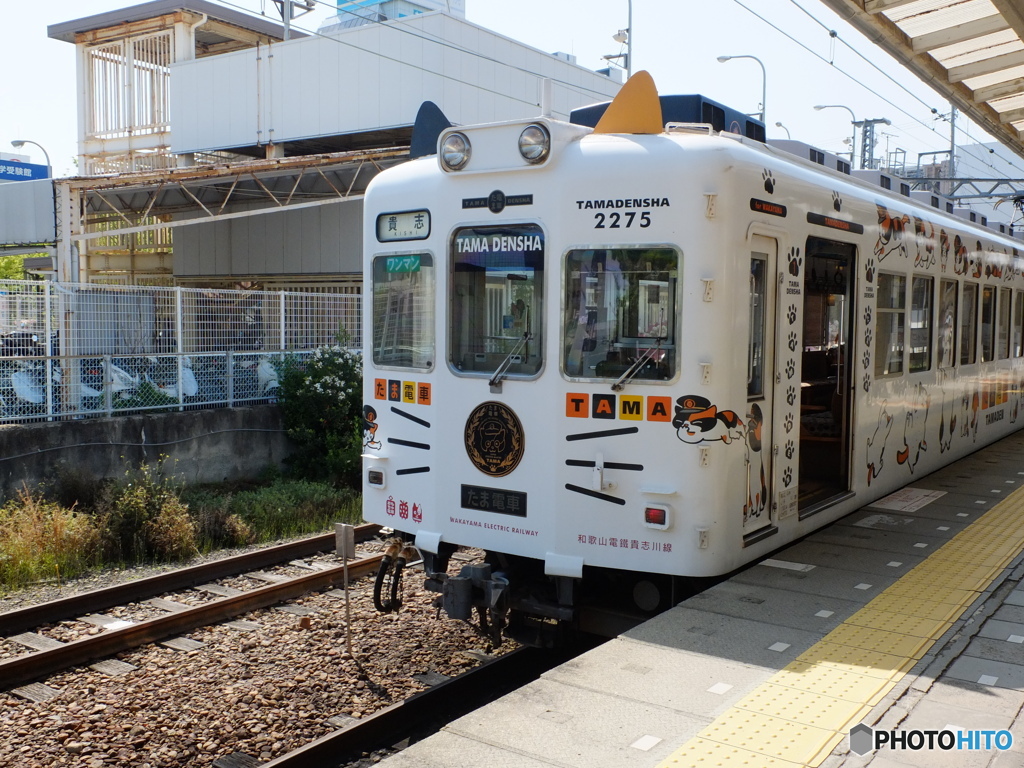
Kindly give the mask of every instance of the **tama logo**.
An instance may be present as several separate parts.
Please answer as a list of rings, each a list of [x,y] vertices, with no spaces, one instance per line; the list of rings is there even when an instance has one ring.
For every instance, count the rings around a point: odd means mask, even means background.
[[[627,395],[572,393],[566,393],[566,416],[574,418],[616,419],[640,421],[671,422],[672,398],[666,397]]]
[[[668,197],[641,198],[586,200],[576,200],[578,210],[605,209],[627,209],[640,208],[669,207],[670,203]]]

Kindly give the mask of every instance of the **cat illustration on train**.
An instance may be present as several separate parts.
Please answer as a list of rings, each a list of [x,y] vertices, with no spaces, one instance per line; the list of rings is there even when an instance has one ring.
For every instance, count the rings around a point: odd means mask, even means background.
[[[747,496],[743,510],[744,520],[759,516],[764,510],[768,501],[766,474],[763,461],[762,444],[763,413],[757,403],[752,403],[745,424],[736,412],[729,410],[720,410],[707,398],[696,395],[686,395],[676,399],[675,412],[672,424],[676,429],[678,438],[687,444],[718,443],[730,444],[735,441],[745,440],[747,453]]]

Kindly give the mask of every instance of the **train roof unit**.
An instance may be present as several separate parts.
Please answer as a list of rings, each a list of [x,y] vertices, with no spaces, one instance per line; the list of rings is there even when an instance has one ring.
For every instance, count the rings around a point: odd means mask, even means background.
[[[658,97],[661,105],[663,123],[710,124],[715,131],[720,132],[734,133],[762,142],[766,141],[765,125],[762,121],[712,100],[702,95],[667,95]],[[595,128],[612,102],[603,102],[571,110],[569,122]]]

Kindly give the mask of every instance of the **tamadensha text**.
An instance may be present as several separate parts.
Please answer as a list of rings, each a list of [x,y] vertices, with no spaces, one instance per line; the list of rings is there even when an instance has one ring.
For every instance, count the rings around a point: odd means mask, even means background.
[[[458,253],[478,253],[493,252],[498,253],[532,251],[543,251],[543,239],[538,235],[518,235],[520,236],[461,237],[456,240]]]
[[[640,208],[669,207],[670,203],[668,197],[662,198],[607,199],[597,200],[576,200],[578,210],[605,209],[627,209]]]

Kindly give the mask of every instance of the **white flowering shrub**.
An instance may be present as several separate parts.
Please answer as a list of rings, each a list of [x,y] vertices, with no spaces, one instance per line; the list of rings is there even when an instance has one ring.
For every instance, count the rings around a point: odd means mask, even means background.
[[[362,429],[362,356],[347,349],[343,337],[336,345],[319,347],[306,357],[289,356],[281,365],[279,399],[289,437],[296,443],[297,449],[288,461],[295,476],[313,480],[328,480],[340,485],[358,484]]]

